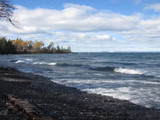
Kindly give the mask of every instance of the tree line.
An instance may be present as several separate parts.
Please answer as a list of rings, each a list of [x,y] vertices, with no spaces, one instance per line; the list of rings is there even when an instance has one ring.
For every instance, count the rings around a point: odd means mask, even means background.
[[[58,44],[55,48],[54,45],[53,41],[52,43],[51,41],[49,45],[45,47],[43,41],[25,41],[20,38],[18,38],[15,40],[9,40],[11,39],[7,40],[5,37],[1,37],[0,40],[0,53],[3,54],[28,54],[45,53],[71,53],[71,49],[69,45],[67,48],[60,47]]]

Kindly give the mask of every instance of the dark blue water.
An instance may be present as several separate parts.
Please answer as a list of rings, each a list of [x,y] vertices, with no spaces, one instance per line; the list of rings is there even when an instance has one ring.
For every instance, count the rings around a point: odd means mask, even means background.
[[[140,105],[152,108],[160,109],[160,53],[81,53],[77,54],[53,54],[21,55],[0,55],[0,66],[7,66],[16,68],[21,71],[26,72],[30,72],[36,74],[38,74],[49,77],[55,82],[69,86],[75,87],[84,91],[105,95],[112,96],[112,97],[127,100]]]

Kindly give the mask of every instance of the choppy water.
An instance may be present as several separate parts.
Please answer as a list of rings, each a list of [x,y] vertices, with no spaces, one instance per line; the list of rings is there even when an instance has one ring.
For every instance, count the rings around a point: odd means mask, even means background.
[[[84,91],[106,95],[121,99],[130,101],[137,104],[151,108],[160,109],[160,53],[81,53],[77,54],[44,54],[30,55],[32,54],[26,55],[0,55],[0,66],[7,66],[16,68],[21,71],[25,72],[29,72],[49,77],[55,82],[69,86],[75,87]]]

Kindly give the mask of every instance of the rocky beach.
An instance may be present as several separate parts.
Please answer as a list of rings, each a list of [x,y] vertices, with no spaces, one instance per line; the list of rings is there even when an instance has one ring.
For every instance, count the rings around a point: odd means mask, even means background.
[[[23,73],[11,68],[7,68],[1,67],[0,70],[0,120],[28,120],[33,119],[34,115],[38,118],[40,116],[46,116],[40,118],[43,119],[64,120],[160,120],[160,110],[153,109],[140,106],[123,100],[115,99],[111,97],[98,95],[99,94],[89,94],[86,92],[81,91],[75,88],[67,87],[53,82],[48,78],[41,76],[28,73]],[[31,113],[27,113],[25,109],[28,103],[36,108],[36,109],[29,111]],[[25,107],[21,106],[19,101],[27,101]],[[10,96],[19,102],[19,103],[15,104],[16,103],[11,100]]]

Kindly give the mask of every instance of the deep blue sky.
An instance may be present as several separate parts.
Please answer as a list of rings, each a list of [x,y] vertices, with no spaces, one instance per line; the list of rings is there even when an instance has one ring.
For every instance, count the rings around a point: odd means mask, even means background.
[[[1,35],[11,38],[15,39],[16,37],[20,37],[25,40],[42,40],[47,44],[52,41],[56,44],[66,46],[70,45],[74,51],[93,51],[91,52],[103,51],[160,51],[160,38],[159,34],[160,30],[160,3],[156,0],[44,0],[12,0],[12,3],[17,6],[17,8],[14,13],[15,14],[14,18],[19,18],[16,20],[22,28],[21,30],[14,28],[6,23],[8,28],[5,28],[3,22],[1,28],[0,26]]]
[[[157,3],[157,1],[151,0],[141,0],[140,2],[136,3],[136,0],[53,0],[34,0],[12,0],[12,3],[17,5],[21,5],[28,8],[36,8],[38,7],[43,8],[58,9],[62,9],[64,4],[69,3],[84,5],[91,6],[97,9],[102,10],[111,10],[111,11],[125,14],[129,14],[137,12],[141,12],[143,7],[146,5],[150,4]]]

